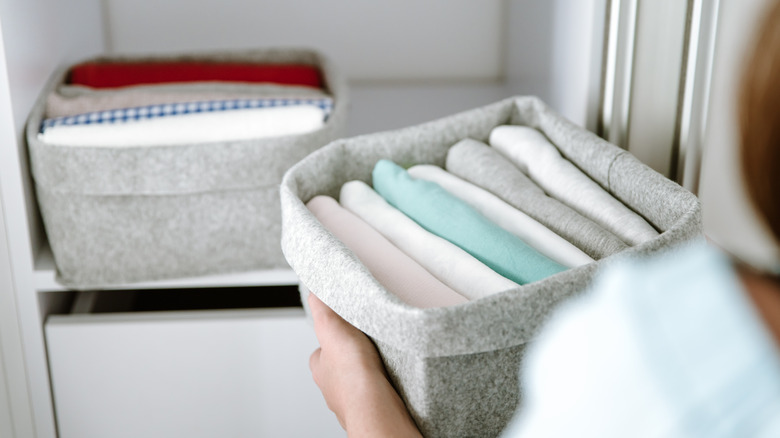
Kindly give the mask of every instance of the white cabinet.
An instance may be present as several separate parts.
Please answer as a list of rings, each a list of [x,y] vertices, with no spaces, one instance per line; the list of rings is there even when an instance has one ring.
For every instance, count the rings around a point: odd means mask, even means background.
[[[160,390],[166,377],[150,369],[125,382],[110,373],[106,384],[85,383],[77,369],[97,365],[100,350],[93,348],[85,365],[74,366],[80,358],[68,353],[86,338],[115,348],[121,333],[144,332],[149,350],[135,354],[161,358],[197,376],[209,371],[183,365],[197,355],[197,348],[177,356],[163,348],[152,350],[153,340],[187,344],[203,337],[229,336],[247,345],[259,343],[252,360],[263,361],[274,351],[288,351],[270,366],[297,372],[298,380],[311,386],[309,372],[301,367],[301,357],[315,345],[299,315],[250,311],[234,318],[230,312],[211,312],[183,317],[159,312],[149,319],[141,314],[53,316],[46,332],[52,361],[47,356],[43,325],[49,315],[64,312],[75,294],[56,284],[54,267],[37,210],[22,134],[27,115],[48,76],[58,67],[98,53],[240,48],[274,45],[309,45],[333,57],[351,83],[350,135],[402,127],[482,105],[516,94],[535,94],[575,122],[595,131],[598,115],[624,121],[624,126],[607,126],[628,136],[630,150],[666,174],[676,158],[678,170],[685,169],[687,188],[699,184],[699,155],[703,158],[701,182],[705,230],[717,242],[755,261],[777,260],[778,248],[763,235],[735,233],[734,223],[755,223],[735,171],[733,101],[739,59],[765,1],[704,0],[641,2],[637,0],[397,0],[389,3],[354,0],[276,2],[263,0],[0,0],[0,436],[53,438],[57,435],[56,410],[63,434],[82,432],[72,424],[86,425],[92,414],[86,399],[72,403],[58,400],[80,389],[121,409],[99,417],[107,429],[117,428],[134,415],[153,415],[127,403],[132,390]],[[118,286],[122,289],[246,286],[293,284],[297,279],[289,269]],[[317,393],[247,374],[236,380],[255,383],[258,393],[242,407],[262,405],[267,394],[299,393],[313,412],[324,412]],[[189,405],[166,401],[182,417],[209,410],[209,400],[193,397]],[[214,355],[198,365],[223,371],[231,368]],[[276,333],[279,344],[251,338],[267,331]],[[53,399],[50,381],[58,389]],[[226,398],[242,394],[224,392]]]
[[[28,113],[49,75],[57,68],[99,53],[239,48],[307,44],[331,56],[351,81],[350,135],[402,127],[483,105],[516,94],[536,94],[581,124],[593,100],[588,66],[576,66],[583,58],[557,57],[555,68],[572,74],[551,76],[553,47],[595,48],[590,42],[601,41],[590,26],[571,26],[570,11],[598,16],[604,0],[577,0],[577,9],[567,8],[564,0],[440,0],[373,3],[360,0],[281,2],[246,0],[204,0],[196,6],[188,0],[0,0],[0,243],[0,384],[0,436],[47,438],[97,436],[152,436],[154,427],[173,433],[160,436],[243,436],[328,436],[335,421],[311,382],[307,357],[317,344],[299,311],[254,310],[67,315],[74,293],[55,283],[55,270],[37,208],[22,132]],[[117,286],[122,289],[229,287],[293,284],[298,280],[289,269]],[[556,83],[567,84],[565,98],[554,95]],[[185,381],[199,384],[189,388]]]
[[[147,437],[151,438],[274,437],[338,437],[344,434],[335,417],[328,409],[309,375],[308,358],[318,343],[301,308],[295,309],[272,309],[76,314],[50,317],[46,324],[46,336],[60,438]]]

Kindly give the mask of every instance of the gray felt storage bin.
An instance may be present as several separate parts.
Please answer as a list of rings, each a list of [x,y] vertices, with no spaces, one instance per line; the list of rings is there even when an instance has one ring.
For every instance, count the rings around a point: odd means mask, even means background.
[[[518,97],[410,128],[334,141],[291,168],[284,177],[281,190],[283,224],[282,245],[285,256],[303,284],[348,321],[366,333],[375,341],[391,378],[423,433],[428,437],[495,436],[501,432],[519,403],[518,373],[524,349],[554,307],[563,300],[585,290],[599,267],[621,256],[644,256],[701,236],[700,203],[694,195],[639,162],[635,157],[562,118],[535,97]],[[370,183],[372,166],[382,157],[403,164],[432,164],[443,166],[448,149],[464,137],[486,141],[492,128],[504,124],[528,125],[543,131],[565,156],[616,197],[642,215],[662,233],[658,237],[605,259],[563,272],[543,280],[457,306],[443,308],[421,309],[406,305],[386,291],[352,253],[317,221],[303,204],[320,193],[337,198],[342,183],[356,179]]]
[[[285,171],[308,154],[344,134],[348,100],[345,82],[328,59],[314,51],[294,49],[271,49],[196,55],[102,57],[98,60],[137,61],[161,60],[180,61],[185,60],[301,64],[317,66],[321,72],[324,90],[333,98],[334,107],[323,127],[309,133],[248,140],[137,147],[79,147],[42,143],[37,137],[45,110],[46,96],[66,80],[67,68],[57,72],[43,91],[29,118],[26,133],[39,206],[57,267],[59,281],[72,288],[81,289],[113,284],[229,272],[288,267],[280,249],[279,185]],[[205,85],[207,91],[218,91],[234,84]]]

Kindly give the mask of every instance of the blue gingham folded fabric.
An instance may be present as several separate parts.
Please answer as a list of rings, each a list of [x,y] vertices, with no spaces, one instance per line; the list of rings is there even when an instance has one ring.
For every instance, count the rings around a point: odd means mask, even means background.
[[[118,123],[190,114],[226,111],[307,105],[322,109],[325,122],[333,109],[333,99],[329,97],[321,98],[272,98],[238,99],[203,101],[183,103],[175,103],[159,104],[86,113],[72,116],[50,118],[43,121],[40,128],[41,134],[51,127],[62,126],[100,124]]]

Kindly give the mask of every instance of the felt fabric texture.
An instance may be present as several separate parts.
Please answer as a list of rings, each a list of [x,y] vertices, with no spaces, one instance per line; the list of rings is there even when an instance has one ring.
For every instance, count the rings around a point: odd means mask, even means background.
[[[322,225],[352,251],[379,282],[402,301],[412,306],[424,308],[450,306],[464,303],[468,300],[441,282],[361,219],[341,206],[335,199],[325,196],[318,196],[309,201],[306,205]]]
[[[320,71],[314,66],[291,64],[231,63],[200,61],[115,62],[83,62],[71,67],[66,83],[97,88],[112,88],[148,84],[216,81],[229,82],[272,83],[321,87]]]
[[[591,257],[543,225],[522,212],[509,205],[494,195],[465,181],[437,166],[429,165],[416,165],[407,170],[411,177],[436,183],[453,195],[469,205],[492,222],[511,233],[542,254],[562,265],[568,267],[577,267],[594,261]]]
[[[344,184],[341,189],[339,201],[342,206],[362,219],[442,282],[470,300],[478,299],[499,292],[517,287],[516,283],[503,277],[457,246],[444,239],[425,230],[418,224],[388,203],[368,185],[361,181],[352,181]]]
[[[545,136],[535,129],[521,126],[501,126],[494,129],[490,136],[490,144],[528,175],[549,194],[615,234],[629,245],[637,245],[658,235],[657,231],[641,217],[612,196],[569,161],[564,158]]]
[[[520,239],[493,223],[474,209],[436,184],[425,180],[418,180],[411,178],[407,171],[389,160],[379,160],[374,168],[372,178],[374,189],[391,204],[429,231],[453,243],[463,249],[501,275],[519,284],[532,283],[566,270],[564,266],[557,263],[535,250]]]
[[[561,117],[536,97],[515,97],[413,127],[334,141],[290,168],[281,184],[282,220],[282,249],[291,267],[316,295],[343,318],[367,334],[376,343],[390,377],[425,437],[499,436],[516,408],[521,390],[514,384],[526,344],[535,338],[538,329],[558,304],[586,290],[596,271],[622,258],[644,257],[690,241],[702,239],[700,203],[693,194],[639,162],[632,155]],[[378,159],[388,159],[399,163],[444,165],[449,148],[466,137],[486,142],[493,127],[509,124],[530,126],[543,132],[570,161],[664,233],[644,243],[592,263],[565,271],[547,279],[456,306],[423,310],[399,303],[338,240],[325,231],[303,203],[322,193],[337,197],[342,184],[352,180],[371,181],[371,172]]]
[[[305,134],[237,141],[220,141],[181,145],[162,145],[153,148],[133,146],[114,148],[53,145],[39,141],[37,137],[45,109],[46,97],[64,84],[66,68],[52,76],[30,113],[25,132],[33,177],[44,224],[57,268],[58,281],[72,290],[94,289],[118,284],[263,269],[288,268],[279,243],[281,234],[279,196],[279,184],[285,171],[314,150],[343,135],[345,128],[349,98],[345,80],[329,60],[315,51],[296,49],[265,49],[234,52],[216,52],[193,55],[137,56],[112,56],[95,59],[110,61],[200,60],[248,63],[287,63],[311,65],[321,70],[325,90],[334,100],[333,112],[321,128]],[[205,84],[191,84],[180,88],[205,91]],[[242,87],[221,84],[214,89],[238,91]]]
[[[275,237],[281,235],[280,212],[277,188],[246,190],[236,190],[153,196],[104,195],[99,196],[65,193],[38,186],[37,195],[49,242],[57,269],[57,281],[75,290],[98,290],[109,285],[267,269],[290,269]]]
[[[549,196],[515,166],[494,149],[484,143],[471,139],[464,139],[453,146],[448,152],[446,159],[446,169],[453,174],[487,190],[546,226],[593,258],[597,260],[623,250],[628,247],[621,239],[594,222],[578,213],[559,201]]]
[[[190,84],[169,84],[125,87],[120,89],[101,90],[83,86],[65,85],[59,86],[47,96],[45,114],[47,118],[72,116],[92,112],[159,104],[179,103],[246,98],[272,97],[279,98],[319,98],[328,96],[323,90],[309,87],[260,84],[227,84],[194,83]]]
[[[248,140],[282,136],[303,134],[315,131],[324,125],[325,113],[321,108],[311,105],[294,105],[288,106],[261,108],[252,108],[210,112],[181,114],[152,118],[143,118],[136,120],[90,124],[65,124],[48,127],[38,134],[38,139],[42,142],[60,146],[95,147],[153,147],[161,145],[183,145],[208,142]]]

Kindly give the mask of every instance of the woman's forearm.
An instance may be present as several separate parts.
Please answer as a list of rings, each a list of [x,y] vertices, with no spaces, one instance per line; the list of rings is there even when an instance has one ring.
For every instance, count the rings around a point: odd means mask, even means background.
[[[356,390],[363,395],[353,398],[349,411],[346,416],[344,425],[349,438],[378,437],[422,437],[400,397],[383,374],[372,378]]]

